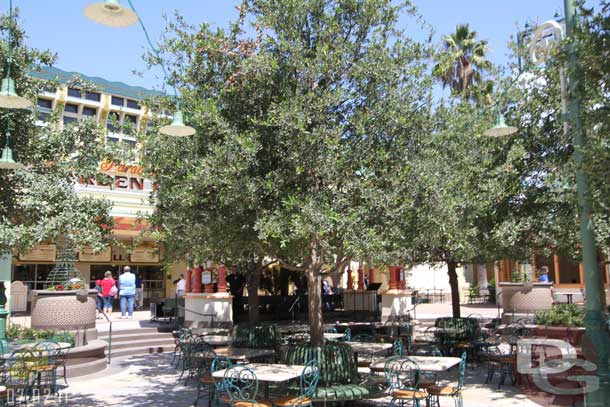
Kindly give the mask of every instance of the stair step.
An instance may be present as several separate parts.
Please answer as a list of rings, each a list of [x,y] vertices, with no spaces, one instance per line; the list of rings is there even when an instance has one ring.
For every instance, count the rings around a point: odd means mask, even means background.
[[[66,368],[66,375],[68,379],[82,376],[97,373],[103,370],[107,367],[107,358],[101,358],[95,360],[77,364],[67,365]],[[59,377],[58,382],[59,384],[63,384],[63,379]],[[68,380],[68,384],[70,383]]]
[[[149,332],[136,333],[132,333],[126,334],[122,332],[112,332],[112,342],[133,341],[137,341],[151,339],[161,339],[168,340],[173,342],[174,338],[171,334],[167,333]],[[98,335],[98,339],[100,339],[108,341],[110,336],[104,333],[103,335]]]
[[[112,351],[137,346],[146,347],[144,346],[153,347],[159,347],[157,346],[166,347],[171,347],[173,351],[175,344],[174,340],[160,339],[148,339],[135,341],[131,341],[115,342],[113,337],[112,346]]]
[[[137,346],[126,348],[117,349],[116,352],[113,348],[111,355],[112,359],[135,355],[147,354],[164,353],[173,353],[174,349],[174,345],[170,346]]]

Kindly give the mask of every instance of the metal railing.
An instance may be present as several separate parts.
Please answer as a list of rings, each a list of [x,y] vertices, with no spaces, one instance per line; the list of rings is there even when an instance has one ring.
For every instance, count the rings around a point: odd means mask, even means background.
[[[109,328],[108,345],[108,357],[107,364],[111,364],[112,341],[112,322],[108,316],[103,312],[101,314],[104,316],[109,324]]]

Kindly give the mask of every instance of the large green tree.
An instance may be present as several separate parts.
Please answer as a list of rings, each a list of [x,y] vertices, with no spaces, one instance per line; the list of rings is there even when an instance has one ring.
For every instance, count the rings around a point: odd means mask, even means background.
[[[146,163],[159,180],[158,209],[155,219],[166,236],[180,240],[180,255],[193,251],[216,255],[220,260],[246,252],[269,256],[286,268],[303,272],[308,279],[311,333],[314,344],[322,342],[321,282],[324,264],[334,263],[341,257],[379,255],[388,247],[382,232],[397,203],[392,192],[407,149],[425,132],[431,85],[424,46],[405,37],[395,26],[405,8],[388,0],[345,1],[309,0],[259,0],[247,1],[240,7],[240,20],[227,31],[203,25],[191,28],[179,18],[169,26],[171,33],[162,48],[175,82],[182,92],[184,110],[191,112],[190,120],[198,130],[198,137],[186,140],[149,139]],[[244,22],[252,24],[256,38],[247,37]]]
[[[98,249],[102,248],[110,237],[112,220],[108,215],[110,204],[105,201],[79,196],[74,192],[74,185],[79,176],[96,176],[97,163],[107,156],[109,152],[105,147],[103,133],[95,122],[85,121],[60,129],[52,123],[58,119],[59,111],[53,113],[45,127],[35,125],[37,111],[0,109],[0,141],[4,147],[9,131],[11,145],[15,159],[26,166],[21,170],[0,170],[0,253],[15,250],[26,251],[37,243],[62,237],[70,240],[78,247],[86,246]],[[5,39],[0,42],[0,59],[3,63],[2,76],[6,76],[9,45],[12,49],[11,75],[15,80],[18,93],[35,102],[44,89],[55,88],[57,84],[31,78],[28,74],[31,70],[37,70],[42,65],[52,65],[56,56],[48,51],[40,51],[29,48],[24,44],[24,32],[6,16],[1,16],[0,27]],[[7,43],[9,29],[11,33],[11,44]]]

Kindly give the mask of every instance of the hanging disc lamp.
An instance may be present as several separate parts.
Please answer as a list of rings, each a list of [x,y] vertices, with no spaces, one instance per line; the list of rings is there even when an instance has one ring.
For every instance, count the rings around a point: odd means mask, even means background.
[[[508,136],[516,133],[519,130],[515,127],[509,126],[506,125],[504,117],[502,113],[498,112],[496,118],[496,124],[491,128],[485,131],[483,135],[490,137],[499,137]]]
[[[106,1],[91,4],[85,7],[83,11],[86,17],[99,24],[111,27],[127,27],[136,24],[138,21],[138,16],[134,11],[121,5],[119,0],[104,0]]]
[[[18,95],[15,90],[15,83],[12,78],[7,76],[2,81],[0,92],[0,108],[11,109],[27,109],[33,106],[32,102],[25,98]]]
[[[195,129],[191,127],[184,124],[183,115],[182,111],[176,111],[173,116],[173,119],[171,125],[164,126],[159,129],[159,132],[164,135],[172,136],[177,137],[186,137],[194,135],[196,133]]]

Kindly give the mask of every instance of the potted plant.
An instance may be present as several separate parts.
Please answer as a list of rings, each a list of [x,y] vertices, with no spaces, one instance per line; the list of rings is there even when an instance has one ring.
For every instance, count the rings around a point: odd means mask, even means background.
[[[578,345],[582,344],[582,340],[585,332],[584,325],[584,310],[574,304],[559,304],[551,310],[537,312],[535,315],[535,322],[537,326],[534,335],[545,336],[549,338],[565,340],[574,345]]]

